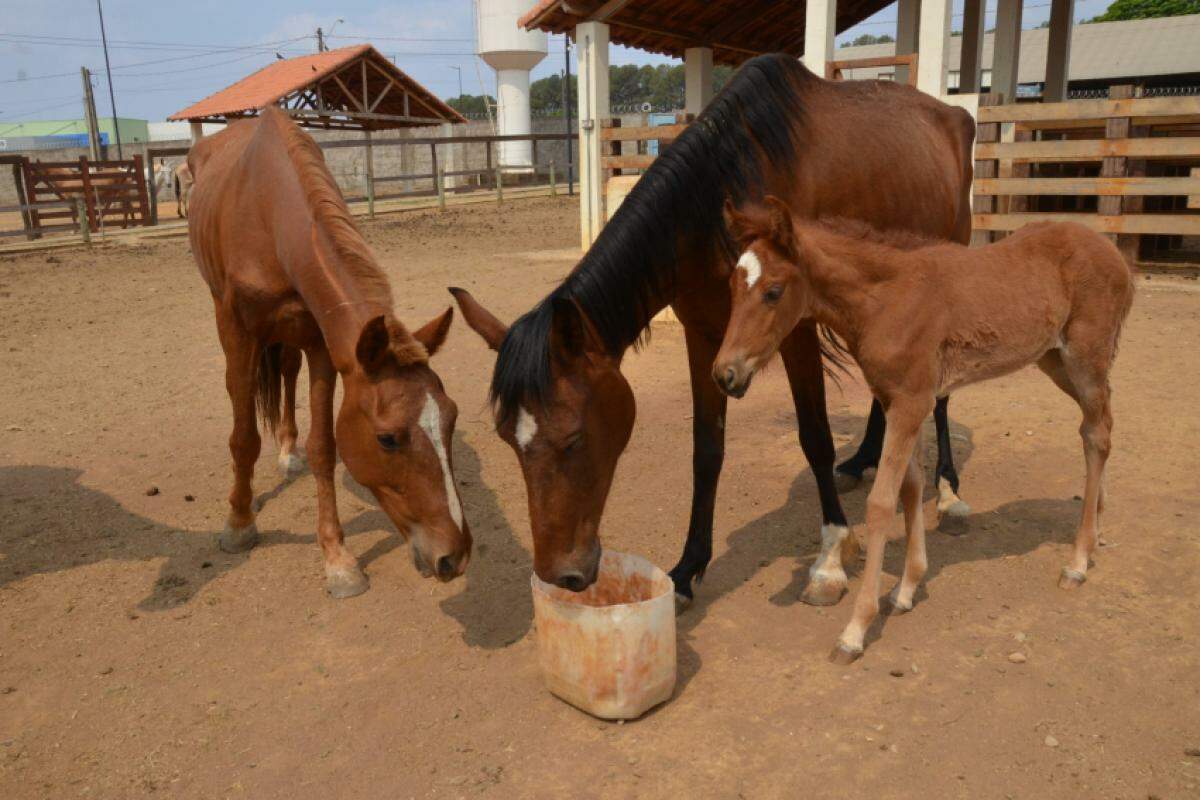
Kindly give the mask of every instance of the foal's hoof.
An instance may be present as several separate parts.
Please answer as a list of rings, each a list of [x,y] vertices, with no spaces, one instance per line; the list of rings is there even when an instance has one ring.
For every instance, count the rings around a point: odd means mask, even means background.
[[[281,453],[277,461],[279,471],[283,476],[288,477],[299,474],[305,471],[306,465],[305,459],[294,451],[290,453]]]
[[[844,472],[835,471],[834,476],[834,480],[835,490],[840,494],[851,492],[859,486],[862,482],[862,476]]]
[[[326,588],[329,595],[336,599],[344,599],[363,594],[369,587],[369,580],[361,568],[355,566],[348,568],[344,568],[334,571],[327,571],[326,582]]]
[[[850,665],[861,657],[863,653],[862,647],[852,648],[840,643],[833,650],[829,657],[829,661],[834,664],[841,666]]]
[[[911,601],[907,603],[903,603],[899,601],[894,593],[889,593],[886,599],[886,611],[889,615],[898,616],[909,612],[913,609],[913,605]]]
[[[243,553],[253,548],[258,542],[259,536],[255,523],[251,524],[243,528],[235,528],[227,525],[225,529],[218,537],[218,546],[221,551],[232,554]]]
[[[1086,581],[1086,574],[1072,569],[1068,567],[1064,567],[1062,571],[1058,585],[1060,589],[1071,590],[1078,588]]]
[[[816,579],[809,582],[801,596],[802,602],[815,606],[831,606],[837,604],[848,589],[846,583],[835,580],[826,580]]]

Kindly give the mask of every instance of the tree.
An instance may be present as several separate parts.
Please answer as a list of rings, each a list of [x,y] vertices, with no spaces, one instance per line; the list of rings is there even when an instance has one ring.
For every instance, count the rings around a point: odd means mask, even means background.
[[[890,43],[895,41],[893,37],[887,34],[878,35],[868,34],[862,34],[849,43],[849,46],[860,46],[878,44]]]
[[[476,95],[463,95],[458,97],[449,99],[445,102],[457,111],[465,116],[486,116],[485,96]],[[489,95],[486,98],[486,103],[494,105],[495,99]]]
[[[1166,17],[1195,14],[1200,13],[1200,0],[1115,0],[1103,14],[1093,18],[1088,22],[1103,22]]]

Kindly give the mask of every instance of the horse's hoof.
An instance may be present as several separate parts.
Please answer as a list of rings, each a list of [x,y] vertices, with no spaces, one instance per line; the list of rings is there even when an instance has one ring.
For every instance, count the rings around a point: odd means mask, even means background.
[[[259,535],[256,526],[253,522],[244,528],[235,528],[227,525],[225,529],[218,537],[218,546],[221,551],[232,554],[242,553],[250,550],[258,543]]]
[[[294,452],[285,454],[281,453],[277,461],[279,470],[283,476],[288,477],[299,474],[305,471],[306,465],[305,459]]]
[[[835,471],[834,476],[834,483],[837,493],[842,494],[850,492],[857,488],[862,482],[862,476],[848,473]]]
[[[971,507],[961,499],[956,499],[944,507],[939,505],[938,510],[943,514],[952,517],[968,517],[971,513]]]
[[[822,580],[818,579],[809,581],[801,596],[802,602],[815,606],[831,606],[837,604],[848,590],[846,582],[835,580]]]
[[[840,643],[833,650],[829,657],[829,661],[834,664],[841,666],[846,666],[851,664],[857,660],[862,656],[863,652],[862,648],[852,648]]]
[[[890,615],[898,616],[909,612],[913,609],[913,605],[911,601],[906,604],[900,602],[895,595],[890,593],[887,597],[886,611]]]
[[[366,575],[358,566],[327,572],[326,581],[326,588],[329,595],[336,599],[344,599],[356,596],[366,592],[369,587],[369,581]]]
[[[1064,567],[1062,571],[1058,585],[1060,589],[1071,590],[1078,588],[1086,581],[1086,574],[1072,569],[1068,567]]]
[[[675,611],[677,616],[682,615],[694,602],[693,597],[688,596],[677,591],[674,593],[675,605]]]

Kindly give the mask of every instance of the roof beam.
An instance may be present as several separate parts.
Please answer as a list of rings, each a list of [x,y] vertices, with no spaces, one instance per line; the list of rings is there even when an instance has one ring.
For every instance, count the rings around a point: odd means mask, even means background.
[[[606,21],[626,7],[633,0],[608,0],[588,16],[588,21],[601,22]]]

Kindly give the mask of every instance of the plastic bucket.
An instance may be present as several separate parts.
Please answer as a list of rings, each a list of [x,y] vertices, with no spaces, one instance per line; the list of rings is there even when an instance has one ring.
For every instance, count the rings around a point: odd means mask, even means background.
[[[603,719],[633,719],[671,697],[676,679],[676,642],[674,588],[671,579],[646,559],[605,549],[602,555],[597,582],[582,593],[573,593],[544,582],[533,574],[531,581],[540,664],[547,687],[555,695],[586,712]]]

